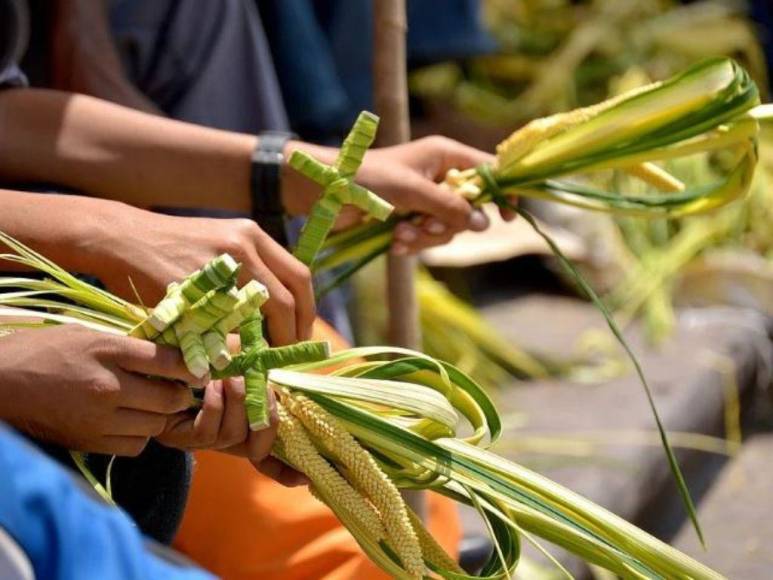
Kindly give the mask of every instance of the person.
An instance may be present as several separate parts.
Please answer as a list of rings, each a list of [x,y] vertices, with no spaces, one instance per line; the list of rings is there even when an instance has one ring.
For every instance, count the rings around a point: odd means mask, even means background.
[[[215,449],[248,458],[256,468],[289,486],[306,481],[269,455],[275,434],[275,425],[263,431],[249,431],[244,413],[245,386],[240,378],[203,384],[186,370],[180,351],[132,338],[105,335],[68,325],[51,329],[21,331],[3,339],[0,360],[3,396],[0,406],[0,419],[42,444],[53,455],[66,459],[68,449],[107,455],[142,457],[131,461],[117,460],[113,468],[115,500],[128,509],[145,533],[161,541],[171,542],[184,511],[191,468],[187,456],[173,450]],[[200,265],[221,252],[219,245],[228,233],[230,251],[252,247],[257,226],[250,221],[185,218],[157,214],[111,201],[68,195],[44,194],[0,190],[0,229],[70,271],[89,274],[129,300],[138,286],[143,293],[162,295],[168,280],[176,276],[180,261]],[[201,411],[189,412],[192,401],[189,389],[179,386],[179,382],[207,386]],[[280,258],[292,263],[294,259],[280,248]],[[2,269],[13,270],[13,262],[2,261]],[[173,247],[184,248],[184,254],[172,255]],[[175,381],[150,379],[146,376],[156,376]]]
[[[8,183],[46,182],[146,208],[160,203],[182,207],[216,207],[243,212],[251,211],[251,159],[259,138],[254,136],[211,129],[149,115],[83,95],[73,95],[42,89],[13,88],[0,91],[0,178]],[[375,191],[404,212],[420,212],[426,217],[420,226],[404,221],[397,232],[393,253],[402,254],[449,241],[454,234],[467,228],[483,229],[487,220],[464,200],[446,192],[435,183],[452,167],[467,168],[489,160],[489,156],[448,139],[431,137],[400,146],[375,150],[367,154],[358,176],[359,183]],[[299,265],[278,277],[259,267],[251,273],[268,287],[271,297],[265,307],[269,334],[274,344],[285,344],[306,338],[314,316],[314,303],[307,270]],[[285,163],[282,168],[281,199],[285,211],[291,215],[307,214],[319,194],[318,186],[290,169]],[[338,150],[290,140],[284,148],[284,160],[295,149],[305,150],[323,162],[333,163]],[[351,225],[361,217],[352,210],[343,213],[340,226]],[[268,260],[279,250],[264,239],[264,255]]]
[[[251,157],[261,138],[253,135],[191,125],[128,109],[92,97],[32,88],[15,88],[0,92],[0,178],[14,183],[44,181],[92,195],[99,195],[144,207],[163,205],[193,208],[213,207],[243,213],[251,212],[254,192],[250,184]],[[393,202],[400,211],[422,213],[421,221],[401,224],[396,236],[395,253],[414,252],[429,245],[445,242],[463,228],[481,229],[487,225],[484,216],[436,185],[449,167],[470,167],[490,160],[489,156],[449,140],[432,138],[399,147],[372,151],[367,155],[357,180]],[[266,283],[273,296],[266,309],[270,340],[278,345],[307,337],[315,309],[311,294],[302,291],[309,286],[308,270],[293,268],[289,279],[280,279],[258,266],[246,273]],[[169,241],[183,239],[158,229],[159,249],[175,248],[174,259],[165,261],[168,268],[161,273],[153,265],[163,261],[163,252],[153,253],[151,261],[137,260],[135,269],[158,287],[159,281],[181,275],[187,252]],[[284,209],[291,215],[306,214],[320,190],[283,165],[280,196]],[[257,254],[260,264],[273,254],[268,235],[245,223],[243,229],[251,231],[241,257]],[[293,140],[286,143],[283,158],[298,147],[330,163],[338,150]],[[362,217],[349,210],[339,226],[355,223]],[[152,303],[152,290],[140,288],[141,297]]]

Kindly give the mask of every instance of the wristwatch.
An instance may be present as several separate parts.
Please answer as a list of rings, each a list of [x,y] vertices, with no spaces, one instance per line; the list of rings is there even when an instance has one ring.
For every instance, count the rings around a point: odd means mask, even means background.
[[[281,168],[284,158],[283,150],[289,140],[297,138],[294,134],[288,132],[274,131],[268,131],[258,134],[259,139],[252,156],[251,185],[252,216],[259,226],[276,241],[284,246],[287,245],[284,216],[284,211],[281,199]]]

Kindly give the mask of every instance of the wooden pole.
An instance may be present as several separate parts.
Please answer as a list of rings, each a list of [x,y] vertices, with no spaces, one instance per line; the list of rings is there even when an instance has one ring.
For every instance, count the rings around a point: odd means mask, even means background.
[[[374,0],[373,28],[373,89],[375,109],[381,120],[376,144],[380,146],[389,146],[407,142],[410,138],[406,61],[406,37],[407,25],[405,0]],[[388,255],[387,264],[387,287],[389,330],[389,341],[394,345],[418,350],[420,341],[417,298],[415,292],[414,278],[416,261],[414,257]],[[407,502],[422,519],[427,520],[425,495],[420,492],[403,491],[403,495]]]

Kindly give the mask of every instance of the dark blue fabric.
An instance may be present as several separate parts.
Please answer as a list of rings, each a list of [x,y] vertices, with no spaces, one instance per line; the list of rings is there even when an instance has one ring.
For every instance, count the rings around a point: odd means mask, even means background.
[[[129,518],[120,509],[112,508],[85,493],[65,470],[0,423],[0,524],[16,541],[29,557],[37,577],[43,579],[70,580],[90,578],[136,580],[205,580],[212,576],[198,569],[171,563],[150,552],[149,547]]]
[[[18,67],[17,65],[13,64],[0,70],[0,88],[4,88],[26,86],[27,80],[25,76]]]
[[[18,63],[24,50],[28,33],[28,20],[26,8],[26,4],[22,4],[21,0],[0,0],[0,88],[14,87],[26,85],[27,80],[18,67]]]
[[[258,2],[271,47],[292,128],[307,139],[330,141],[342,136],[361,110],[372,108],[372,3],[368,0],[275,0]],[[408,27],[407,46],[409,62],[415,64],[465,57],[493,51],[495,42],[481,27],[479,0],[443,0],[442,5],[436,0],[409,0],[407,7]]]
[[[259,16],[254,5],[245,0],[113,0],[110,13],[113,36],[129,77],[146,96],[173,118],[226,130],[255,133],[261,130],[282,130],[288,126],[270,53]]]
[[[759,29],[759,36],[765,50],[768,67],[770,83],[773,83],[773,3],[769,0],[752,0],[750,8],[750,12],[753,19],[757,22]]]

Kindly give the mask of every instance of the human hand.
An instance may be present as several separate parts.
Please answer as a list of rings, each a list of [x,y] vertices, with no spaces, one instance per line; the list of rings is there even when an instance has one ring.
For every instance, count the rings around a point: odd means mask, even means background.
[[[156,439],[164,445],[187,450],[210,449],[245,457],[261,472],[286,486],[304,485],[307,481],[303,475],[269,455],[276,436],[278,418],[273,391],[269,390],[270,426],[254,432],[249,429],[245,409],[245,385],[242,376],[219,381],[212,381],[206,388],[201,408],[182,412],[168,418],[165,429]]]
[[[82,250],[88,257],[87,273],[99,277],[110,290],[130,300],[136,301],[133,285],[142,302],[149,307],[163,298],[168,283],[180,280],[218,255],[226,252],[242,263],[240,285],[253,278],[267,287],[270,297],[261,309],[266,317],[270,342],[275,345],[283,345],[309,339],[316,311],[310,272],[307,267],[297,260],[249,219],[220,219],[177,217],[158,214],[113,203],[116,208],[93,229]]]
[[[95,332],[76,325],[65,325],[45,329],[21,331],[0,338],[0,418],[33,437],[74,450],[117,455],[136,456],[142,451],[150,438],[163,432],[168,416],[188,408],[194,401],[186,385],[171,381],[182,381],[186,384],[196,384],[200,381],[189,373],[178,350],[137,339]]]
[[[399,213],[417,213],[421,215],[409,221],[404,221],[396,227],[392,252],[396,254],[414,253],[428,247],[448,242],[455,234],[467,229],[480,232],[488,227],[488,220],[483,212],[476,210],[462,197],[439,185],[451,168],[463,170],[494,161],[493,156],[444,137],[432,136],[401,145],[367,151],[356,178],[357,182],[392,203]],[[300,177],[290,177],[290,172],[285,173],[291,182],[284,197],[284,203],[289,213],[307,213],[319,193],[310,182],[299,184]],[[294,143],[289,148],[302,148],[327,164],[334,159],[335,150]],[[336,227],[342,228],[353,225],[361,220],[361,214],[352,207],[346,207]],[[512,212],[504,211],[501,216],[509,221],[516,216]]]

